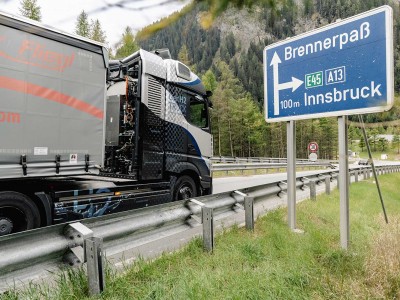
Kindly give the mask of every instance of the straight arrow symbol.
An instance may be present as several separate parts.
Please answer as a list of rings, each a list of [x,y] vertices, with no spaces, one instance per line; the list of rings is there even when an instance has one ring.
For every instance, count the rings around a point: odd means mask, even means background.
[[[293,92],[303,84],[303,81],[294,77],[292,77],[292,81],[280,84],[279,81],[279,65],[281,62],[279,56],[276,51],[275,51],[270,64],[273,68],[273,73],[274,95],[274,115],[279,115],[279,91],[281,90],[288,89],[292,89],[292,93]]]

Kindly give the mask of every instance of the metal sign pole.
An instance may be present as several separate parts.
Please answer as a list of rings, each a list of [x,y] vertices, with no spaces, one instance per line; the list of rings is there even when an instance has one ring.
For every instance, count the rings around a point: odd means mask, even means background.
[[[348,158],[348,133],[346,121],[348,116],[339,116],[338,119],[339,148],[339,181],[340,207],[340,232],[341,246],[344,250],[348,248],[349,234],[349,181]]]
[[[288,218],[288,225],[291,230],[296,230],[296,146],[295,121],[288,121],[287,124],[287,196]]]

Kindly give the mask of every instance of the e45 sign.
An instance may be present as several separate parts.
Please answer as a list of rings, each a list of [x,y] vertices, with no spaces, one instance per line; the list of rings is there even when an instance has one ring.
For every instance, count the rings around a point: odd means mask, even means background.
[[[383,6],[378,8],[301,35],[267,46],[264,50],[265,117],[268,122],[272,122],[366,113],[381,112],[392,108],[394,91],[393,76],[393,19],[391,6]]]

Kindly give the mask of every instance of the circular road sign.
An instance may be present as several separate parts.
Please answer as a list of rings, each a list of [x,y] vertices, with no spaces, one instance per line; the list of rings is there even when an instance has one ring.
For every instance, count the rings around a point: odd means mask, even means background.
[[[313,152],[309,154],[309,160],[313,162],[315,162],[317,159],[317,154],[314,152]]]
[[[314,153],[318,151],[318,144],[315,142],[311,142],[308,144],[308,148],[311,153]]]

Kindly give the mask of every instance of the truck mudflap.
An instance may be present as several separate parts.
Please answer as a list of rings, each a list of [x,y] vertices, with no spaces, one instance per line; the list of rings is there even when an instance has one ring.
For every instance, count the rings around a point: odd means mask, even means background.
[[[106,188],[83,190],[76,190],[56,192],[51,194],[54,205],[54,224],[83,219],[102,216],[108,214],[160,204],[170,201],[170,191],[169,182],[149,184],[140,184]]]
[[[200,179],[200,181],[201,187],[203,191],[203,195],[207,195],[212,194],[212,177],[210,176],[202,176]]]

